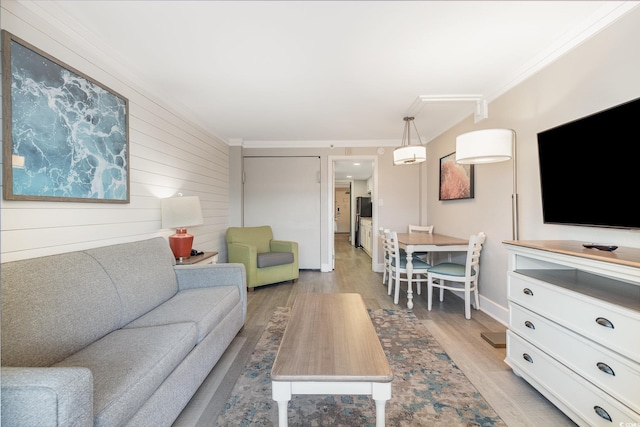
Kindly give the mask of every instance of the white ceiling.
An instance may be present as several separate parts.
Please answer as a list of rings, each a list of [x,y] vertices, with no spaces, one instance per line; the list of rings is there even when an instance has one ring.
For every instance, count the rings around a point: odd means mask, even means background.
[[[593,1],[167,1],[63,1],[33,1],[29,7],[78,35],[112,62],[117,69],[179,112],[231,144],[242,144],[247,147],[364,146],[399,146],[405,114],[412,114],[424,143],[474,112],[476,102],[415,103],[419,96],[458,95],[480,95],[489,102],[637,5],[638,2]]]
[[[333,165],[334,173],[334,179],[337,181],[365,180],[372,176],[373,172],[373,160],[335,160]]]

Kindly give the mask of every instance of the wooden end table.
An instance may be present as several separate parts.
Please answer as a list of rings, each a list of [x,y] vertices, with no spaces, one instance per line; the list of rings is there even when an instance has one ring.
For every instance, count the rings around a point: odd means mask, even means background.
[[[176,265],[186,265],[209,264],[217,264],[218,260],[218,252],[205,252],[200,255],[192,256],[182,259],[176,259]]]
[[[284,427],[288,426],[287,407],[292,394],[342,394],[371,395],[376,405],[376,427],[385,426],[385,404],[391,397],[391,384],[393,374],[360,294],[324,294],[310,293],[297,296],[271,372],[273,399],[278,403],[279,425]]]

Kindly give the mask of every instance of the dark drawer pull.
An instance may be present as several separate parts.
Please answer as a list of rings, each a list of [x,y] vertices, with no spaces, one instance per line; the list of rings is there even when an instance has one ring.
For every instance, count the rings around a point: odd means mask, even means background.
[[[527,321],[524,322],[525,326],[530,329],[535,330],[535,325],[531,322],[527,320]]]
[[[614,326],[612,322],[607,319],[602,317],[598,317],[596,320],[597,323],[602,326],[609,328],[614,329]]]
[[[611,417],[606,410],[599,406],[594,406],[594,409],[597,415],[604,419],[609,421],[612,422],[612,418]]]
[[[533,363],[533,360],[529,354],[525,353],[523,353],[523,358],[528,362]]]
[[[524,288],[523,291],[523,293],[529,295],[533,296],[533,292],[528,288]]]
[[[611,367],[604,363],[600,362],[598,362],[597,365],[598,369],[605,373],[610,375],[615,376],[615,374]]]

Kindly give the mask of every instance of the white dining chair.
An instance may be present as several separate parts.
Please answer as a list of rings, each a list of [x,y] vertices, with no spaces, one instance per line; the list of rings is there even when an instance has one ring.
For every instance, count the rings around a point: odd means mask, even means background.
[[[433,234],[434,225],[424,226],[409,224],[408,227],[408,231],[411,235],[411,233],[424,233]],[[425,251],[426,252],[414,252],[413,257],[417,257],[426,262],[430,262],[429,253]]]
[[[465,318],[470,319],[471,292],[474,292],[475,300],[475,310],[479,309],[478,285],[480,266],[480,254],[484,244],[486,237],[485,233],[481,232],[477,235],[472,235],[469,240],[465,264],[446,262],[428,268],[427,275],[428,309],[430,312],[432,307],[433,288],[436,287],[440,289],[439,299],[442,303],[444,296],[444,290],[448,290],[456,292],[464,292]]]
[[[390,262],[392,255],[390,256],[388,249],[385,243],[386,235],[385,237],[385,232],[389,232],[390,230],[383,227],[379,227],[379,233],[382,240],[382,246],[384,258],[383,263],[384,268],[383,273],[383,284],[386,284],[389,273],[389,268]],[[400,255],[404,257],[406,256],[406,252],[402,249],[400,249]]]
[[[383,268],[384,266],[383,274],[383,278],[382,283],[385,284],[387,283],[387,279],[389,272],[390,257],[389,256],[386,245],[386,239],[385,232],[389,232],[383,227],[379,227],[379,234],[382,241],[383,256]]]
[[[400,285],[402,280],[408,283],[406,254],[401,254],[397,237],[397,232],[393,231],[385,232],[386,240],[386,247],[389,252],[390,259],[388,285],[388,295],[392,295],[392,290],[394,290],[394,304],[399,304],[399,299]],[[412,257],[412,263],[413,267],[412,272],[412,283],[416,283],[417,294],[420,294],[420,290],[421,284],[427,281],[426,276],[428,269],[432,266],[416,257]],[[392,288],[395,283],[395,289]]]
[[[408,229],[409,233],[421,232],[430,234],[433,233],[434,226],[432,225],[428,226],[410,225],[412,224],[408,225]]]

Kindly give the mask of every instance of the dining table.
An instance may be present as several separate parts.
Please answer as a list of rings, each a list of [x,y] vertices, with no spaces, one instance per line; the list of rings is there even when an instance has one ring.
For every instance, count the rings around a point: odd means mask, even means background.
[[[412,289],[413,267],[413,252],[467,252],[469,240],[440,234],[432,233],[397,233],[398,246],[406,251],[406,264],[408,288],[407,291],[407,309],[413,309],[413,293]]]

